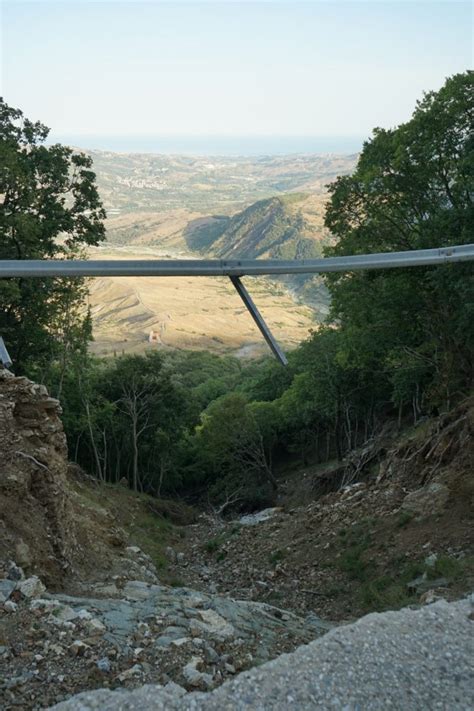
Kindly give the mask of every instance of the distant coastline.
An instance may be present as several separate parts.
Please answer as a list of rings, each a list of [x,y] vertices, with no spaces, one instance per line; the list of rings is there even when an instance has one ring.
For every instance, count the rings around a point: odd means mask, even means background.
[[[246,157],[251,156],[268,156],[300,154],[353,154],[361,151],[364,138],[355,136],[204,136],[117,136],[60,134],[52,132],[49,138],[50,143],[58,142],[87,150],[99,150],[123,153],[147,153],[175,155],[222,156]]]

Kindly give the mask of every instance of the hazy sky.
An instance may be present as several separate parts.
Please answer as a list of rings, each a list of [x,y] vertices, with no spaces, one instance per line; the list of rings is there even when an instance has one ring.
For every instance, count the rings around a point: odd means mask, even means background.
[[[446,76],[472,67],[472,5],[468,2],[355,1],[301,2],[156,2],[105,2],[66,0],[59,2],[4,0],[2,4],[2,93],[7,102],[22,109],[30,118],[40,119],[59,134],[105,134],[340,135],[367,135],[374,125],[389,127],[408,119],[423,90],[440,88]]]

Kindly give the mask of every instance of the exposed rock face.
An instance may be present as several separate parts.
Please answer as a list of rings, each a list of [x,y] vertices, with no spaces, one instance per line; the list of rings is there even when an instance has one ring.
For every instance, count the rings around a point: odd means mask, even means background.
[[[113,582],[114,577],[122,580],[135,579],[157,582],[156,569],[151,559],[137,547],[127,547],[128,535],[118,524],[115,516],[106,506],[88,505],[77,491],[78,471],[68,462],[67,443],[60,417],[61,409],[59,401],[49,396],[46,388],[2,369],[0,373],[0,579],[18,580],[25,576],[38,575],[50,590],[91,588],[92,583],[98,594],[118,594]]]
[[[93,686],[114,684],[129,688],[147,683],[166,684],[171,680],[184,689],[204,691],[211,689],[242,671],[289,651],[326,633],[330,625],[312,616],[305,619],[268,605],[195,592],[185,588],[173,588],[132,580],[123,587],[120,598],[79,597],[60,594],[51,595],[36,587],[34,578],[17,584],[17,591],[11,592],[11,586],[3,586],[3,596],[14,594],[19,603],[0,603],[0,704],[1,709],[35,709],[47,706]],[[27,640],[28,656],[17,654],[20,640]]]
[[[433,482],[432,484],[409,493],[402,502],[401,509],[412,513],[419,516],[426,516],[439,514],[443,513],[449,498],[449,490],[447,486],[441,483]]]
[[[6,370],[0,370],[0,509],[2,513],[0,537],[0,561],[14,558],[27,572],[39,572],[48,584],[57,584],[71,568],[77,546],[69,496],[66,483],[67,461],[67,444],[60,417],[61,409],[58,401],[50,397],[45,387],[31,382],[28,378],[14,376]]]
[[[354,624],[340,627],[308,645],[239,676],[210,693],[185,693],[176,683],[164,686],[148,685],[130,692],[102,690],[83,693],[54,707],[55,711],[134,711],[140,709],[151,711],[252,711],[285,711],[290,708],[302,711],[343,709],[377,711],[381,709],[472,709],[474,704],[474,688],[472,684],[472,622],[469,601],[462,601],[449,604],[443,601],[417,611],[406,608],[400,611],[368,615]]]

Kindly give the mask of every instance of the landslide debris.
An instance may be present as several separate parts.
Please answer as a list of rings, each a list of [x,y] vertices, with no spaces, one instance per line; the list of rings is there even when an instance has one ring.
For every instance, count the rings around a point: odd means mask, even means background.
[[[347,621],[370,611],[459,598],[474,584],[473,545],[473,402],[468,400],[450,414],[425,423],[403,437],[383,446],[335,467],[308,469],[288,475],[281,506],[227,522],[204,514],[197,521],[192,508],[131,493],[126,487],[101,485],[68,463],[59,405],[41,386],[0,370],[0,526],[0,707],[6,709],[41,709],[89,688],[123,689],[122,703],[136,703],[125,691],[149,683],[167,687],[155,699],[167,698],[166,708],[190,691],[209,691],[229,679],[327,633],[333,625],[325,620]],[[105,708],[119,698],[103,691],[92,697],[95,708]],[[313,656],[300,651],[297,658],[311,667]],[[256,674],[260,684],[272,684],[272,676]],[[140,691],[135,701],[148,700],[148,691]],[[275,707],[283,703],[275,685]],[[289,683],[282,689],[292,695],[295,689]],[[430,674],[438,669],[436,662],[425,670]]]
[[[167,579],[162,551],[167,535],[174,544],[181,539],[177,527],[165,519],[183,522],[195,520],[192,509],[138,495],[121,486],[109,487],[96,483],[68,463],[66,443],[60,417],[60,406],[43,387],[0,370],[0,502],[2,534],[0,540],[0,708],[5,709],[38,709],[62,700],[82,690],[101,687],[130,689],[146,682],[163,684],[172,680],[187,689],[210,689],[237,673],[303,644],[326,632],[329,626],[312,616],[303,618],[272,606],[192,591],[183,587],[159,584],[159,578]],[[128,545],[128,532],[148,550],[150,555],[136,545]]]
[[[254,525],[246,525],[246,518],[225,521],[214,516],[202,516],[196,525],[188,527],[188,536],[177,544],[169,563],[177,578],[190,587],[274,604],[301,614],[313,612],[324,619],[337,620],[354,619],[370,611],[392,609],[438,597],[455,599],[474,589],[474,401],[472,397],[448,414],[424,422],[403,435],[371,444],[377,456],[365,449],[342,465],[299,470],[280,484],[288,496],[270,515],[260,515]],[[351,483],[340,490],[341,472]],[[357,460],[370,463],[366,468],[354,464]]]
[[[109,581],[114,577],[129,579],[137,578],[157,583],[156,572],[151,561],[130,560],[126,553],[128,535],[118,523],[117,517],[108,507],[106,498],[94,500],[84,495],[84,484],[77,479],[76,468],[68,463],[66,439],[60,417],[61,409],[59,401],[49,396],[45,387],[34,383],[25,377],[16,377],[7,370],[0,370],[0,579],[9,577],[12,562],[22,568],[26,576],[38,575],[50,590],[79,590],[82,585]]]
[[[230,598],[138,581],[129,581],[112,597],[77,597],[61,594],[48,594],[39,577],[16,581],[0,581],[0,591],[5,599],[0,616],[0,703],[2,709],[38,709],[62,700],[82,690],[94,688],[134,688],[144,683],[165,684],[172,681],[189,690],[209,690],[238,673],[306,643],[327,632],[330,626],[312,616],[303,618],[262,603],[236,601]],[[129,555],[137,556],[137,550],[132,550]]]
[[[354,624],[337,628],[320,639],[227,682],[211,693],[185,694],[182,688],[170,684],[164,687],[145,686],[130,693],[103,691],[83,694],[55,707],[53,711],[130,711],[141,708],[150,711],[180,710],[233,711],[237,710],[282,711],[292,708],[304,711],[339,709],[377,711],[390,708],[400,710],[444,709],[463,711],[474,707],[474,686],[472,682],[473,626],[472,604],[465,600],[454,603],[440,602],[420,610],[405,610],[368,615]]]

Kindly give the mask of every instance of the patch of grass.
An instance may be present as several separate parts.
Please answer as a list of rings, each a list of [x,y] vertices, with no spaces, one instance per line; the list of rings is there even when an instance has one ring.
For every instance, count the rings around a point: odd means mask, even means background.
[[[127,488],[117,484],[102,484],[96,487],[77,484],[75,488],[76,492],[85,504],[100,515],[101,511],[111,511],[117,519],[118,524],[123,527],[129,536],[131,545],[138,545],[144,552],[150,556],[155,566],[159,569],[165,569],[168,563],[163,551],[166,546],[173,542],[176,529],[170,520],[164,516],[159,506],[160,501],[145,494],[134,492]],[[107,504],[106,509],[103,502]]]
[[[405,584],[397,583],[391,578],[387,576],[382,576],[369,582],[364,583],[361,587],[358,593],[358,600],[362,608],[366,611],[383,611],[389,609],[396,609],[410,604],[416,601],[416,596],[408,594]]]
[[[168,580],[168,584],[172,587],[176,588],[185,587],[185,583],[179,578],[175,577],[172,577],[172,578]]]
[[[447,555],[443,555],[438,557],[433,566],[426,566],[426,572],[428,579],[445,578],[449,581],[454,581],[460,578],[465,570],[466,562]]]
[[[439,578],[444,578],[450,583],[454,583],[469,573],[472,564],[474,570],[474,561],[468,558],[458,559],[447,555],[443,555],[438,558],[433,566],[427,565],[424,560],[417,560],[407,561],[403,555],[391,560],[391,568],[393,572],[379,576],[373,576],[364,581],[357,594],[358,600],[364,611],[383,611],[389,609],[396,609],[419,602],[419,594],[415,591],[411,591],[406,587],[409,582],[424,575],[429,580],[435,580]]]
[[[211,539],[210,539],[203,544],[203,548],[206,552],[210,553],[214,553],[219,549],[223,542],[223,541],[220,537],[216,537]]]
[[[226,550],[222,550],[217,554],[216,559],[219,562],[223,561],[227,556],[228,554]]]
[[[340,547],[342,547],[343,551],[336,561],[336,566],[345,573],[352,579],[363,581],[367,580],[369,563],[365,555],[372,542],[373,529],[377,521],[375,518],[369,517],[360,521],[355,525],[347,529],[340,529],[338,533]]]
[[[270,554],[269,559],[270,564],[274,566],[283,559],[285,555],[284,551],[277,549]]]
[[[404,528],[413,520],[414,516],[413,512],[405,511],[400,511],[397,516],[395,524],[397,528]]]
[[[217,552],[221,547],[225,543],[231,538],[240,534],[241,530],[241,526],[239,524],[235,524],[229,529],[225,531],[219,535],[205,542],[202,547],[205,551],[212,554]],[[227,555],[226,551],[224,555]]]
[[[343,553],[337,561],[337,565],[342,571],[346,572],[351,579],[362,581],[366,580],[367,576],[368,561],[363,558],[363,555],[367,548],[367,545],[362,543],[351,547]]]

